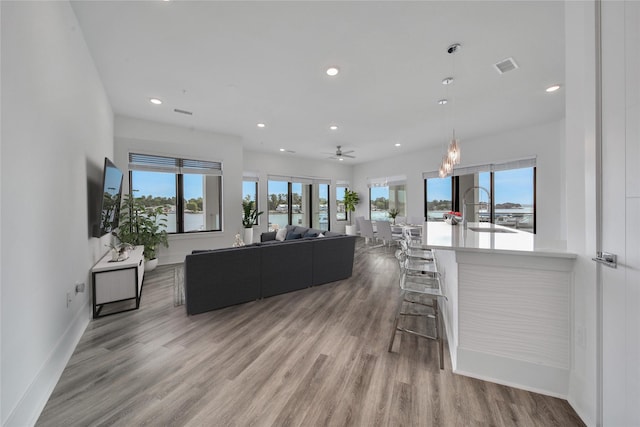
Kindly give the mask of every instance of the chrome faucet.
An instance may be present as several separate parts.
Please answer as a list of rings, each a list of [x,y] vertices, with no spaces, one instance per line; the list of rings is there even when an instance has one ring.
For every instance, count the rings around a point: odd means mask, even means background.
[[[485,204],[479,202],[480,197],[479,194],[477,203],[474,196],[474,202],[468,202],[466,201],[468,193],[471,191],[479,190],[483,190],[487,195],[488,199],[487,206],[490,211],[489,222],[491,219],[492,209],[491,196],[488,190],[481,186],[472,186],[466,190],[463,196],[463,203],[462,218],[464,229],[468,228],[467,227],[467,205],[472,206],[477,206]]]

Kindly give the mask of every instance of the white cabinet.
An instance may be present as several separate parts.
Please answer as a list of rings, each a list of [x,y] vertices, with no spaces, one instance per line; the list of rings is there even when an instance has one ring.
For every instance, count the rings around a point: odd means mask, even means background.
[[[130,253],[126,260],[115,262],[111,261],[111,256],[108,252],[92,269],[93,301],[93,318],[133,310],[139,308],[144,272],[143,246],[137,246]]]

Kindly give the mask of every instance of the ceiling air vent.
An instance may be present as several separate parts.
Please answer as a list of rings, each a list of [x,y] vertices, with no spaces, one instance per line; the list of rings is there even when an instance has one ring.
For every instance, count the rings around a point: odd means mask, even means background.
[[[518,68],[518,66],[513,59],[514,58],[507,58],[495,64],[494,65],[499,74],[503,74],[510,71],[514,70]]]
[[[174,109],[174,112],[187,115],[193,115],[193,113],[189,111],[178,109]]]

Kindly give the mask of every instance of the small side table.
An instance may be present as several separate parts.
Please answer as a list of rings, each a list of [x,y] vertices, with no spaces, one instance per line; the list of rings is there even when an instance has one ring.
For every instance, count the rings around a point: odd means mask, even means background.
[[[136,246],[129,254],[127,260],[112,262],[110,253],[106,254],[92,269],[93,309],[93,318],[139,309],[144,273],[143,254],[144,246]],[[106,312],[101,312],[107,307]]]

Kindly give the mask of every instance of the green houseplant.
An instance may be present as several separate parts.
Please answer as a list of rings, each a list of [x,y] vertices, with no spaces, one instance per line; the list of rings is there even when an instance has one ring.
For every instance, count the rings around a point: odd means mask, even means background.
[[[244,228],[252,228],[255,224],[259,215],[263,214],[263,211],[257,211],[254,206],[255,205],[254,201],[245,199],[242,202],[243,212],[242,223]]]
[[[345,211],[349,217],[349,222],[351,226],[351,217],[350,213],[354,212],[356,208],[360,201],[357,192],[349,190],[350,189],[345,189],[343,200]]]
[[[346,234],[355,235],[355,230],[352,224],[352,217],[351,213],[355,212],[356,207],[360,201],[357,192],[347,189],[345,189],[343,200],[345,211],[349,219],[349,225],[346,226]]]
[[[259,215],[263,214],[263,211],[258,211],[255,207],[255,202],[245,198],[242,202],[243,213],[242,222],[244,229],[244,243],[248,244],[252,243],[253,237],[253,227],[257,221]]]
[[[399,211],[400,210],[393,208],[388,211],[389,216],[392,218],[393,222],[394,226],[395,224],[395,222],[397,215],[398,217]]]
[[[144,257],[146,261],[151,261],[157,258],[156,251],[160,245],[168,248],[168,235],[166,229],[166,218],[161,207],[146,207],[141,200],[136,198],[130,194],[125,194],[121,208],[119,228],[117,236],[121,243],[135,246],[140,245],[144,245]]]

